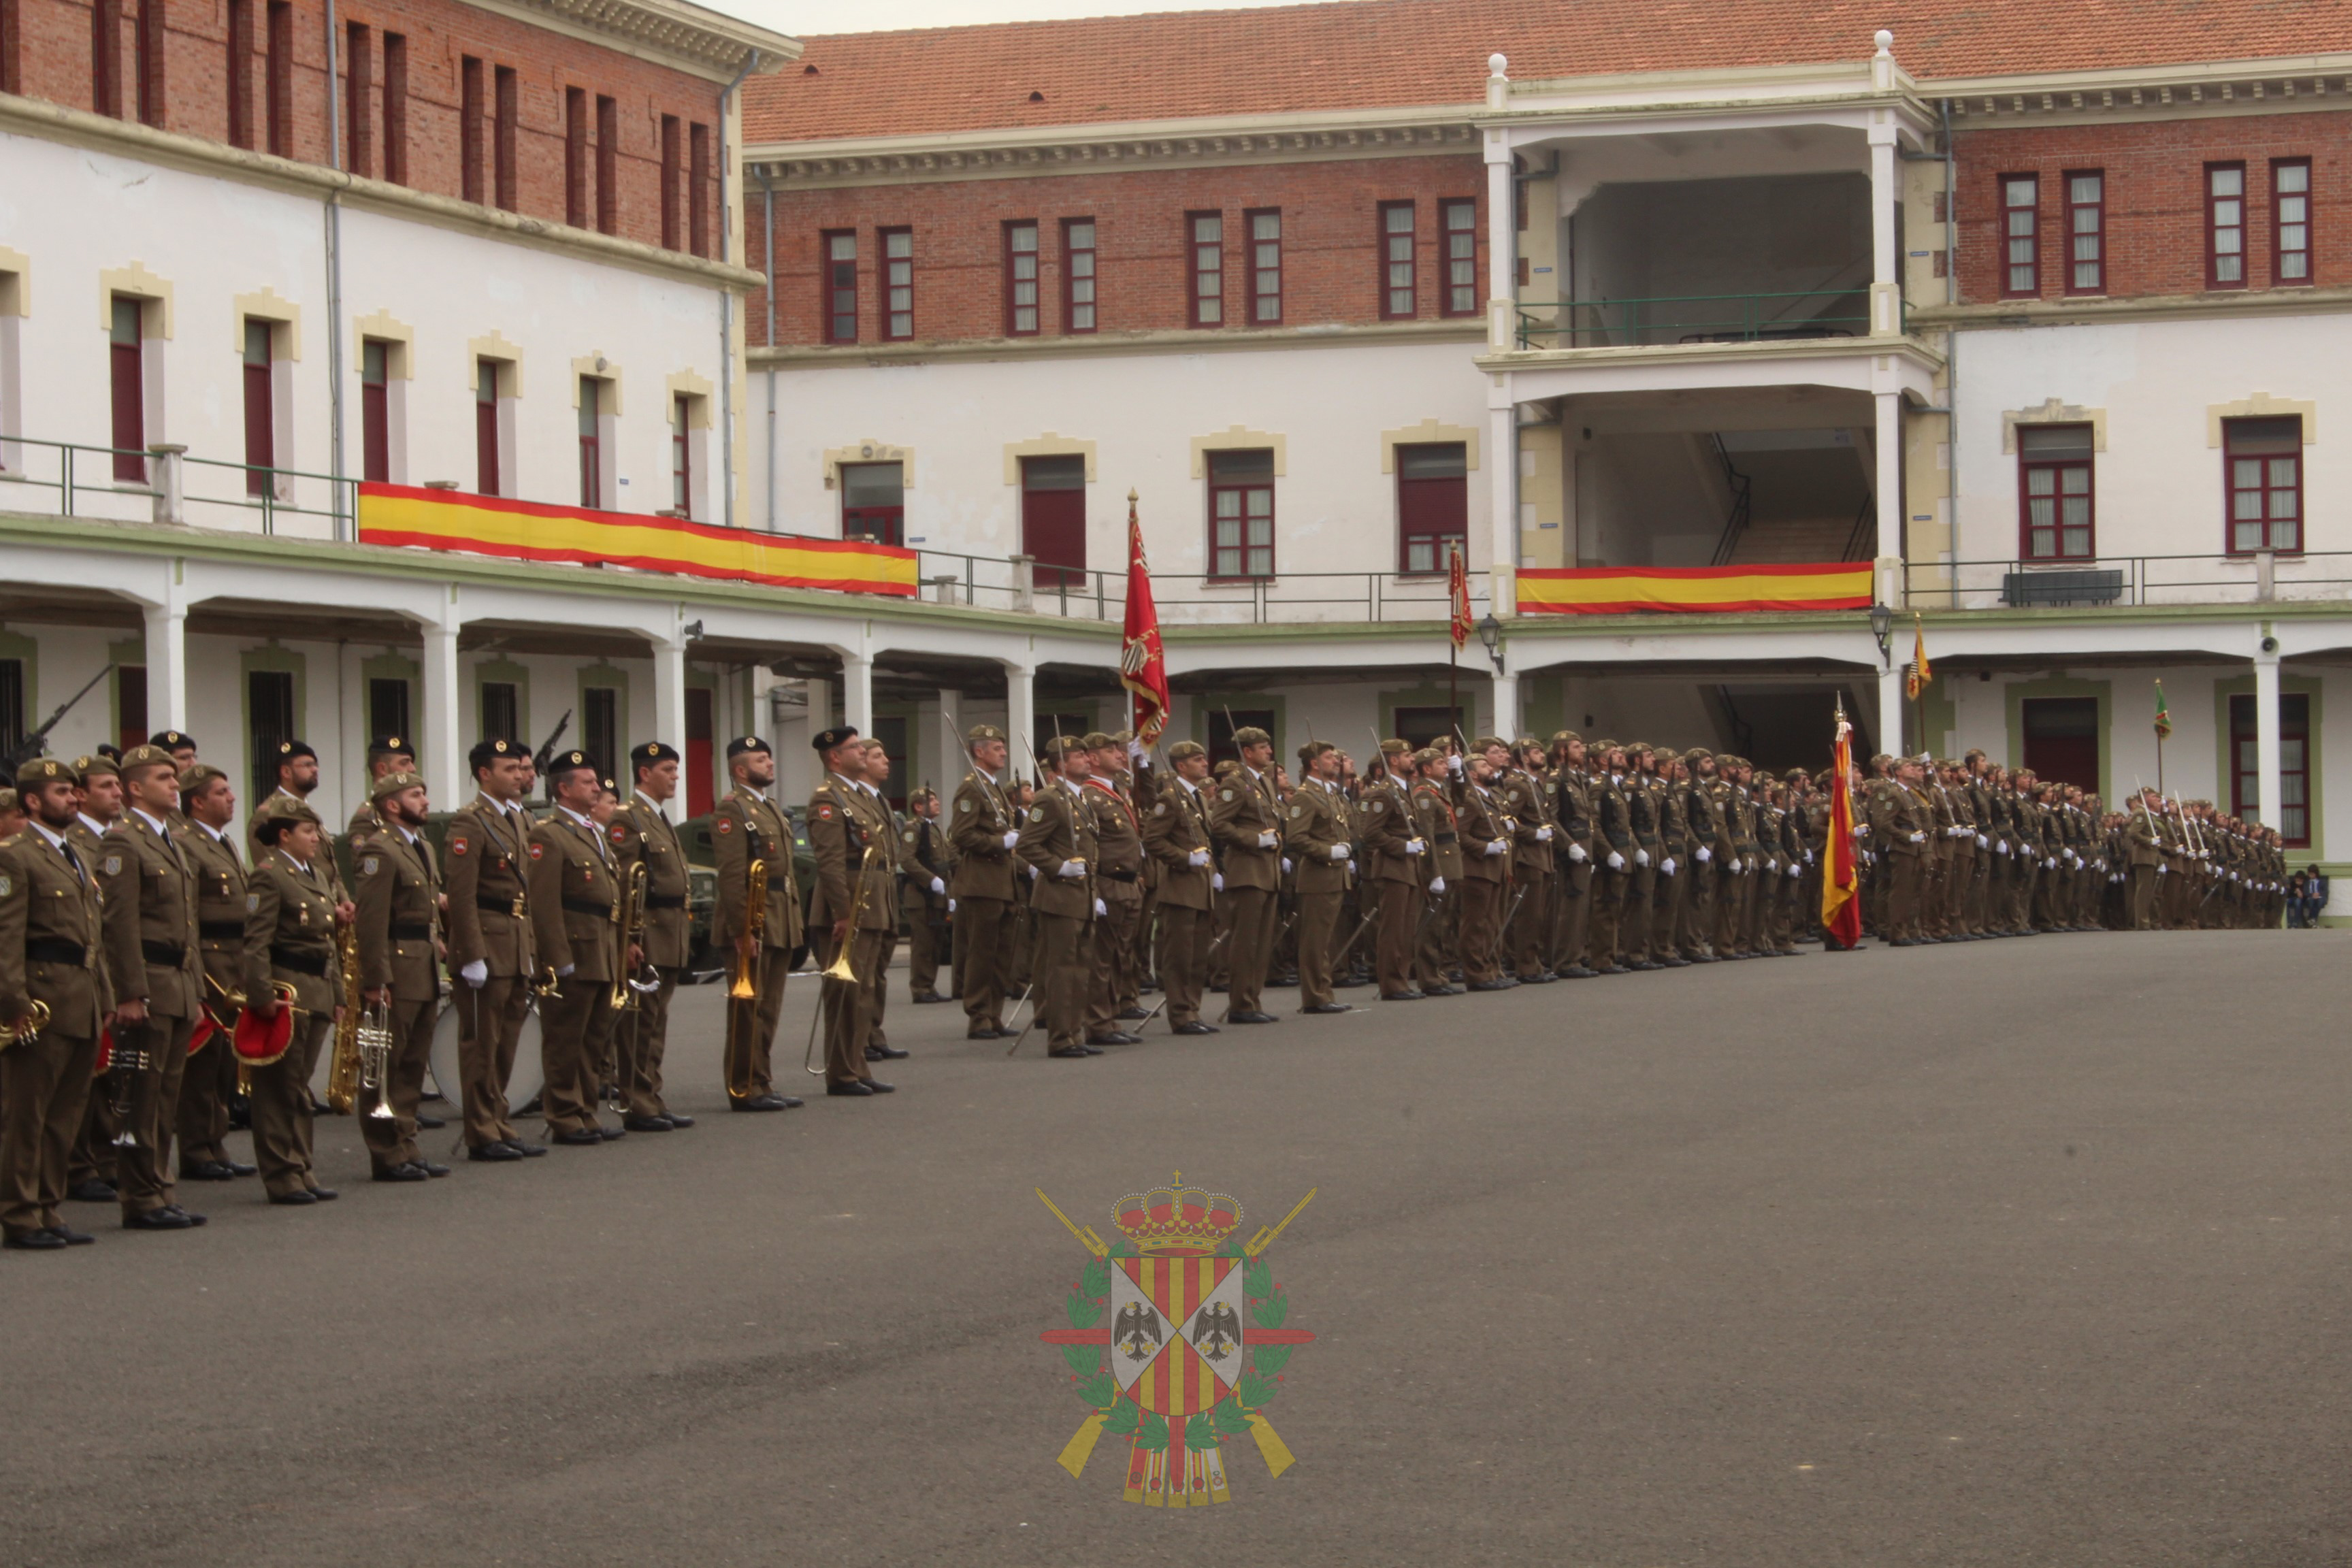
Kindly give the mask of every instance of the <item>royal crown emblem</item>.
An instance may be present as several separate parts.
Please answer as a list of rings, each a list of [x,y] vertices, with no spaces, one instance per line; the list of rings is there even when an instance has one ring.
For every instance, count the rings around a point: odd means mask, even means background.
[[[1060,1347],[1077,1393],[1093,1409],[1058,1457],[1062,1467],[1077,1479],[1103,1433],[1130,1437],[1125,1500],[1153,1506],[1185,1507],[1231,1500],[1220,1445],[1248,1434],[1276,1478],[1291,1465],[1294,1458],[1261,1411],[1280,1386],[1288,1358],[1315,1334],[1286,1326],[1287,1301],[1265,1253],[1316,1194],[1301,1198],[1281,1223],[1241,1243],[1242,1206],[1233,1197],[1182,1184],[1180,1172],[1171,1184],[1121,1197],[1111,1212],[1118,1238],[1106,1244],[1092,1228],[1076,1226],[1041,1191],[1037,1194],[1092,1256],[1065,1300],[1068,1328],[1045,1331],[1039,1338]]]

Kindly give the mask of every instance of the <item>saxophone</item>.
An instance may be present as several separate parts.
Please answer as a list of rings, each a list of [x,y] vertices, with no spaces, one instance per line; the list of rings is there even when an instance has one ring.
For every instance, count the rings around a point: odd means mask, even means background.
[[[330,1074],[325,1097],[328,1106],[339,1116],[354,1113],[364,1068],[361,1037],[362,1002],[355,923],[343,927],[339,942],[339,960],[342,986],[341,1007],[335,1026]]]

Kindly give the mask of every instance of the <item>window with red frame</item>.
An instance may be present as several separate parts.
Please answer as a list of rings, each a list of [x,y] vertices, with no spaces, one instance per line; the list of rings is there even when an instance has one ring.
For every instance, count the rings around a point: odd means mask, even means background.
[[[112,468],[115,479],[136,483],[147,480],[143,363],[144,302],[134,297],[117,294],[110,299],[110,353]]]
[[[882,247],[885,338],[904,341],[914,336],[912,304],[912,250],[911,229],[903,227],[882,229],[877,232]]]
[[[2313,281],[2311,263],[2311,163],[2308,159],[2280,160],[2272,163],[2273,218],[2273,284],[2281,286],[2307,285]]]
[[[1442,205],[1446,271],[1443,314],[1448,316],[1475,315],[1479,308],[1476,271],[1476,202],[1467,198],[1447,200]]]
[[[1400,444],[1395,449],[1400,528],[1400,574],[1432,574],[1447,570],[1451,552],[1461,552],[1466,561],[1466,450],[1464,443]]]
[[[1008,335],[1036,335],[1040,330],[1039,228],[1034,219],[1004,224],[1005,331]]]
[[[501,436],[499,412],[500,362],[478,358],[476,375],[475,428],[477,443],[477,493],[487,496],[501,495]]]
[[[249,318],[244,322],[242,372],[246,487],[248,495],[271,494],[276,463],[273,330],[271,322]]]
[[[1254,210],[1244,215],[1249,235],[1253,324],[1278,324],[1282,319],[1282,266],[1281,214],[1276,210]]]
[[[2224,420],[2223,441],[2229,510],[2229,552],[2241,554],[2263,551],[2294,552],[2304,549],[2301,497],[2303,421],[2297,416]]]
[[[2040,293],[2038,215],[2038,175],[2012,174],[2000,177],[2004,242],[2002,293],[2009,296],[2034,296]]]
[[[2021,557],[2026,561],[2087,560],[2095,557],[2093,432],[2089,425],[2018,426],[2021,493]]]
[[[2281,693],[2278,712],[2281,798],[2275,814],[2265,815],[2261,808],[2256,698],[2242,693],[2230,699],[2232,763],[2232,814],[2242,820],[2258,820],[2276,828],[2287,847],[2308,847],[2310,841],[2308,776],[2310,700],[2305,693]]]
[[[2245,169],[2242,164],[2208,165],[2206,172],[2208,204],[2208,288],[2218,289],[2245,288]]]
[[[2068,223],[2067,292],[2079,295],[2105,294],[2104,175],[2102,171],[2073,171],[2065,174]]]
[[[1379,210],[1381,264],[1381,316],[1386,319],[1408,319],[1417,314],[1415,203],[1407,201],[1381,203]]]
[[[693,491],[692,456],[692,432],[694,403],[691,395],[674,395],[671,416],[671,450],[673,471],[671,510],[680,517],[691,518]]]
[[[845,464],[840,468],[843,498],[842,537],[892,546],[903,543],[903,468],[899,462]]]
[[[362,479],[371,482],[388,482],[391,476],[390,451],[390,344],[383,340],[363,338],[362,376]]]
[[[1097,327],[1097,225],[1093,219],[1065,219],[1063,226],[1065,258],[1064,279],[1065,331],[1073,333],[1093,332]]]
[[[828,342],[847,343],[857,341],[859,310],[856,263],[856,235],[852,231],[827,231],[821,236],[825,320],[825,338]]]
[[[1189,313],[1190,324],[1195,327],[1214,327],[1223,325],[1223,249],[1221,213],[1192,213],[1187,215],[1191,281]]]
[[[1211,577],[1222,579],[1271,578],[1274,574],[1274,453],[1268,448],[1211,451],[1209,459],[1211,532]]]

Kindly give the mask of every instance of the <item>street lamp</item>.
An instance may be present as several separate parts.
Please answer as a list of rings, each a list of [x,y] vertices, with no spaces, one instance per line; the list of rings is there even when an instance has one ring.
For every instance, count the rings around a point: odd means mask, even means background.
[[[1475,628],[1497,674],[1503,673],[1504,662],[1497,651],[1502,626],[1491,610]]]
[[[1869,623],[1882,655],[1882,663],[1891,668],[1891,634],[1895,617],[1892,608],[1881,603],[1874,603],[1868,613]]]

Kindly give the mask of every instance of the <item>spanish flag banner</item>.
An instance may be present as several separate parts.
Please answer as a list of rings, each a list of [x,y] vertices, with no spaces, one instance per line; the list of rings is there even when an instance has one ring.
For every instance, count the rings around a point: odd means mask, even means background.
[[[1851,785],[1852,769],[1852,729],[1840,701],[1836,711],[1832,765],[1830,784],[1830,816],[1822,858],[1822,921],[1832,941],[1846,950],[1857,946],[1862,933]]]
[[[1872,564],[1866,562],[1685,568],[1616,567],[1520,570],[1517,574],[1519,614],[1733,613],[1769,611],[1814,611],[1866,608],[1873,600]]]
[[[612,565],[698,578],[913,598],[919,594],[917,551],[858,542],[808,539],[701,524],[673,519],[559,507],[448,491],[368,482],[359,488],[359,542],[470,553],[509,560]]]

